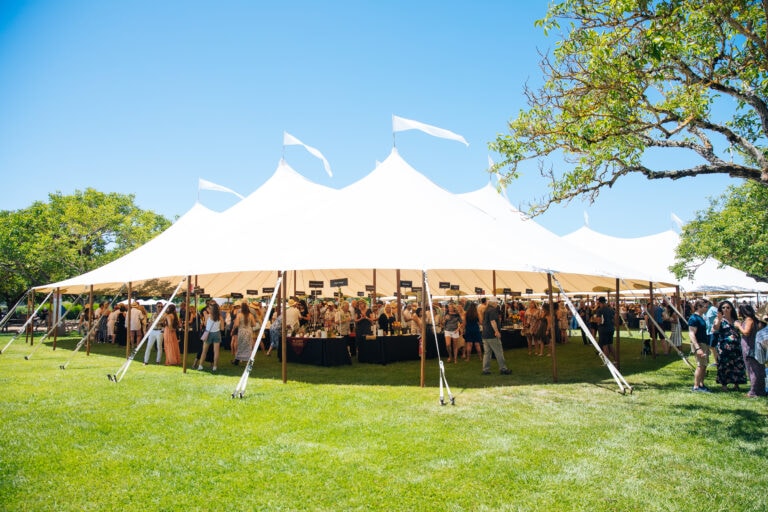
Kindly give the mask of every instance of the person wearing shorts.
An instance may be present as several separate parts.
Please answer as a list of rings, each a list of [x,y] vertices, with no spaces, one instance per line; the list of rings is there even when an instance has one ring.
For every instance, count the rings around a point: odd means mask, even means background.
[[[704,383],[709,356],[709,338],[706,321],[703,316],[708,307],[708,302],[704,299],[697,299],[694,304],[694,311],[688,320],[690,344],[695,355],[697,364],[694,375],[694,385],[691,391],[698,392],[709,392]]]

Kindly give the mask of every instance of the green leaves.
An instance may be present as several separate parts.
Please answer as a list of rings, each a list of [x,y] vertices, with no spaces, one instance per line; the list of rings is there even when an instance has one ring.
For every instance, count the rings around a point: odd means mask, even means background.
[[[727,0],[716,2],[704,0],[564,0],[550,6],[546,16],[537,23],[545,32],[564,29],[564,36],[541,62],[546,81],[537,91],[525,89],[529,107],[509,123],[508,130],[488,146],[505,157],[496,169],[503,184],[517,177],[524,161],[541,162],[554,153],[563,154],[570,165],[558,165],[558,173],[545,173],[551,193],[543,200],[530,205],[532,214],[543,212],[552,204],[583,196],[593,200],[601,190],[628,172],[640,172],[652,179],[718,173],[749,179],[768,187],[768,160],[764,157],[768,123],[768,106],[765,101],[768,84],[768,50],[765,13],[759,1]],[[644,156],[649,147],[688,152],[689,157],[676,169],[649,169]],[[732,156],[740,156],[743,161],[733,164]]]
[[[148,241],[168,227],[171,222],[154,212],[139,209],[134,203],[134,196],[115,193],[103,193],[90,188],[67,196],[58,192],[50,194],[48,203],[37,202],[25,209],[16,211],[0,211],[0,296],[11,300],[32,286],[60,280],[91,270],[113,260]]]
[[[680,278],[688,275],[698,262],[709,257],[713,257],[722,263],[732,266],[763,280],[768,279],[768,210],[768,189],[753,182],[747,182],[740,186],[731,187],[720,196],[712,200],[708,209],[698,212],[695,220],[684,226],[680,243],[676,251],[677,259],[671,270]]]

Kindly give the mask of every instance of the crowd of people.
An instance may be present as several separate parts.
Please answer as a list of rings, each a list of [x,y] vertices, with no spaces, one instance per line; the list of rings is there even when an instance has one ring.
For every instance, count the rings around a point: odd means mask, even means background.
[[[161,301],[148,311],[137,302],[123,303],[112,308],[104,301],[92,313],[86,306],[79,318],[78,328],[82,333],[91,324],[96,342],[135,347],[149,329],[143,363],[149,364],[153,354],[157,364],[176,365],[181,363],[180,345],[185,321],[189,322],[191,342],[198,352],[193,367],[202,370],[206,361],[211,361],[212,372],[218,370],[221,349],[231,351],[231,364],[237,365],[250,359],[259,330],[265,325],[260,348],[269,356],[279,347],[283,322],[289,336],[336,336],[347,338],[350,355],[355,356],[357,346],[370,335],[420,334],[425,327],[429,338],[436,336],[443,344],[447,362],[470,361],[474,353],[481,360],[483,373],[490,373],[491,354],[497,360],[500,373],[509,373],[500,341],[502,327],[518,327],[526,341],[528,356],[551,356],[551,342],[568,343],[571,328],[580,331],[583,343],[590,344],[587,332],[594,338],[605,356],[615,361],[613,346],[616,331],[637,329],[649,333],[642,350],[650,354],[666,354],[683,350],[683,332],[689,332],[690,352],[696,359],[693,391],[710,392],[704,382],[708,368],[716,368],[715,381],[723,391],[737,390],[749,384],[748,396],[765,396],[765,356],[761,342],[768,339],[766,308],[759,315],[749,303],[735,304],[728,300],[713,302],[703,298],[690,301],[669,300],[610,303],[605,297],[577,302],[575,307],[580,323],[563,302],[500,301],[492,297],[467,300],[435,301],[425,309],[415,302],[399,302],[368,301],[363,299],[308,302],[297,297],[287,300],[284,323],[278,307],[265,319],[265,308],[258,302],[227,303],[223,307],[209,299],[201,310],[170,304],[161,318],[153,322],[164,306]]]

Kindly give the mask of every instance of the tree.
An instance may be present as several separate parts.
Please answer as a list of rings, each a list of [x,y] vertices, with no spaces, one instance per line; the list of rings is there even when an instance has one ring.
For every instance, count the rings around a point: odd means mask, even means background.
[[[31,287],[72,277],[106,264],[150,240],[171,225],[170,221],[156,213],[138,208],[134,203],[134,196],[115,193],[102,193],[90,188],[67,196],[57,192],[49,195],[49,202],[36,202],[27,208],[15,211],[0,211],[0,296],[10,303]]]
[[[676,250],[677,261],[672,269],[678,278],[692,275],[696,267],[696,263],[710,257],[746,272],[755,278],[764,281],[768,280],[768,210],[768,189],[750,181],[738,187],[730,187],[721,197],[711,200],[708,210],[697,212],[696,219],[684,226],[680,243]]]
[[[546,32],[564,27],[567,32],[550,56],[544,55],[541,64],[545,83],[536,91],[524,88],[529,107],[509,123],[509,133],[498,136],[489,146],[505,158],[495,168],[503,186],[518,176],[521,162],[539,161],[541,174],[550,179],[550,195],[529,205],[532,215],[544,212],[549,206],[581,196],[593,202],[602,189],[628,173],[641,173],[650,179],[679,178],[710,174],[725,174],[768,186],[768,158],[765,151],[768,132],[768,43],[766,25],[768,3],[755,0],[567,0],[551,5],[545,18],[537,22]],[[648,152],[691,156],[677,169],[652,168],[648,162]],[[563,155],[569,167],[562,172],[543,165],[553,155]]]

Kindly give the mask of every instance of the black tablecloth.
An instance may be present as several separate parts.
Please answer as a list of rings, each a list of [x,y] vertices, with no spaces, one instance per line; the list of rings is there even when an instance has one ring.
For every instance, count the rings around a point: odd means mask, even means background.
[[[519,348],[523,348],[527,347],[527,340],[522,334],[520,329],[504,329],[500,330],[501,336],[502,345],[504,349]]]
[[[404,335],[402,336],[383,336],[372,339],[365,339],[357,348],[358,362],[384,364],[397,361],[417,360],[420,358],[419,353],[419,344],[417,335]]]
[[[346,337],[338,338],[311,338],[287,337],[287,361],[292,363],[311,364],[322,366],[332,366],[337,365],[352,364],[351,358],[348,351],[347,346],[348,341]],[[281,358],[281,351],[278,351],[278,357]]]

